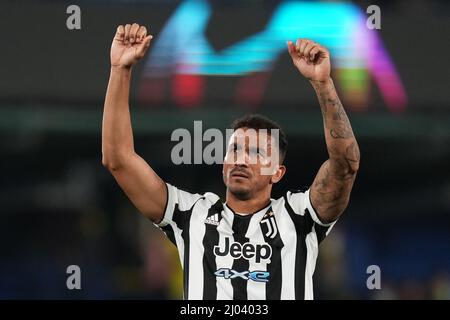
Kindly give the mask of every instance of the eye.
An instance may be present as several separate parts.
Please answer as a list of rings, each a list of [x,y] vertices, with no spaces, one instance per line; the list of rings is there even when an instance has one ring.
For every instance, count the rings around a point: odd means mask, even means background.
[[[234,144],[231,146],[231,151],[235,152],[238,151],[239,148],[238,145]]]
[[[259,148],[252,148],[248,151],[253,155],[260,154],[260,152]]]

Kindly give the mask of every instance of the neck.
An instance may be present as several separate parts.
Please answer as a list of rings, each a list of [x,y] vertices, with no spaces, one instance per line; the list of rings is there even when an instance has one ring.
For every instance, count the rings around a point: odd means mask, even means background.
[[[227,191],[226,200],[227,206],[231,208],[233,211],[244,214],[248,215],[256,212],[262,209],[270,203],[270,190],[252,198],[244,200],[238,198],[234,195],[228,190]]]

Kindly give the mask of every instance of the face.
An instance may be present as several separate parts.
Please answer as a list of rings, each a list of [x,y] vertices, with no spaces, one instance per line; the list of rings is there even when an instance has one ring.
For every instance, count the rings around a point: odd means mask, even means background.
[[[238,198],[243,200],[247,200],[257,196],[262,193],[270,192],[273,183],[279,182],[286,171],[285,167],[279,164],[279,151],[275,142],[275,137],[269,134],[246,128],[238,128],[231,137],[228,144],[223,167],[223,178],[229,192]]]

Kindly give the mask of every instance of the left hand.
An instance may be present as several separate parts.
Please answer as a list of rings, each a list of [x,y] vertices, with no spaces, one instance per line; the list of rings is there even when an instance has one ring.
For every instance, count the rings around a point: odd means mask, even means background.
[[[303,76],[312,81],[321,81],[319,82],[327,81],[330,77],[331,64],[330,63],[330,55],[328,50],[319,44],[307,39],[298,39],[295,45],[290,41],[287,42],[289,52],[294,64]]]

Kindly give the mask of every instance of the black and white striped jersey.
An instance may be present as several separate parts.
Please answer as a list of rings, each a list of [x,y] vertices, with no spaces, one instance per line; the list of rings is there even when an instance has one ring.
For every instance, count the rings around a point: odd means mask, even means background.
[[[243,215],[234,212],[213,193],[193,194],[167,184],[168,192],[168,200],[163,220],[158,225],[177,247],[184,275],[184,299],[237,299],[241,300],[270,299],[313,299],[313,277],[318,251],[318,245],[326,236],[334,224],[323,224],[318,218],[310,202],[309,189],[305,191],[287,192],[283,198],[272,199],[268,206],[253,214]]]

